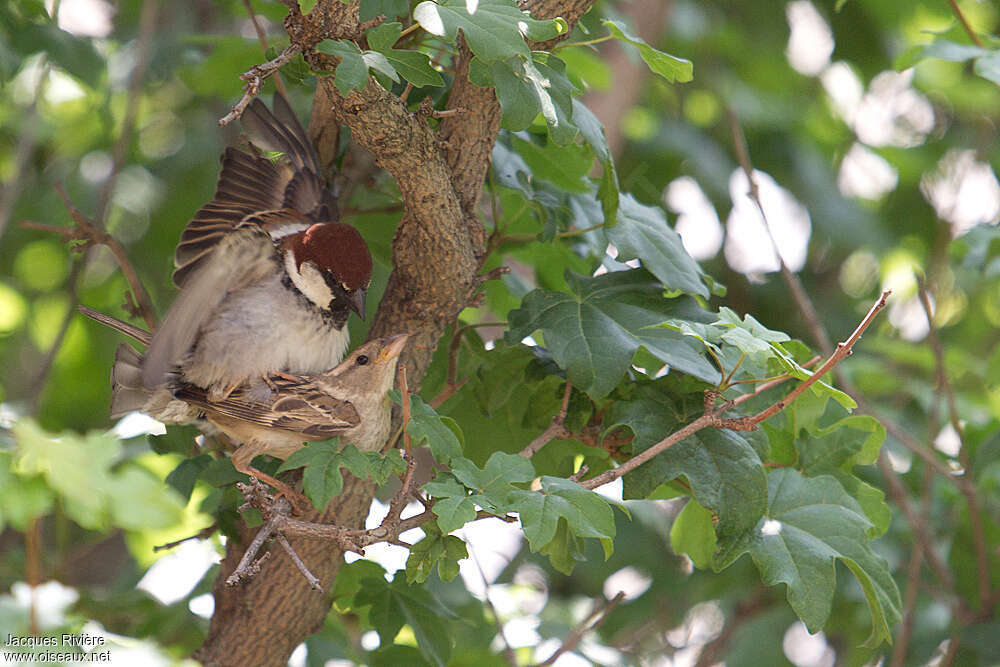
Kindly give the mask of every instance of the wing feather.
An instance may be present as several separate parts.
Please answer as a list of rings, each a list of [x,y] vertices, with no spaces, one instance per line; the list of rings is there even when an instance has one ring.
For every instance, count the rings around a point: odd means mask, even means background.
[[[155,388],[165,380],[168,372],[188,353],[201,328],[214,314],[229,292],[261,280],[275,271],[276,253],[270,236],[258,228],[251,226],[243,230],[231,233],[208,255],[209,259],[185,278],[184,287],[172,304],[161,326],[150,343],[143,368],[143,384],[149,389]]]

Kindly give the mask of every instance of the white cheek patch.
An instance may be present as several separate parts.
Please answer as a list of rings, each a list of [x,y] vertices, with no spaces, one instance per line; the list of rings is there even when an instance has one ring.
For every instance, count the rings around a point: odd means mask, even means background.
[[[285,256],[285,267],[295,286],[318,307],[325,309],[329,307],[333,294],[320,272],[311,262],[302,262],[301,271],[296,267],[296,263],[292,253],[288,252]]]

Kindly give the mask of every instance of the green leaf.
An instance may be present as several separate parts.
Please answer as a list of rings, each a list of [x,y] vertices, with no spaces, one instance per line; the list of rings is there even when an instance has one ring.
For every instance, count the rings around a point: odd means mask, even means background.
[[[696,567],[700,569],[708,569],[711,565],[717,542],[712,513],[699,504],[696,500],[690,499],[685,505],[674,521],[670,531],[671,546],[675,553],[688,555]]]
[[[352,443],[341,447],[339,436],[327,441],[311,443],[293,453],[278,468],[277,473],[305,466],[303,474],[303,485],[305,493],[313,503],[317,510],[322,511],[334,496],[338,496],[342,489],[343,483],[341,468],[345,468],[353,475],[361,479],[370,477],[379,485],[383,484],[391,474],[404,472],[406,466],[398,451],[392,451],[383,456],[380,452],[360,452]]]
[[[836,574],[835,561],[840,560],[850,569],[863,589],[872,619],[872,631],[866,646],[876,646],[884,641],[891,641],[891,629],[900,619],[900,596],[885,560],[873,552],[866,539],[872,525],[856,501],[850,497],[833,477],[823,476],[809,479],[792,469],[777,469],[768,476],[769,496],[767,513],[754,528],[724,544],[716,560],[717,570],[726,567],[747,551],[760,571],[762,580],[766,585],[786,584],[788,603],[811,632],[819,631],[829,618],[835,587]]]
[[[679,58],[653,48],[643,40],[629,33],[621,23],[605,19],[602,23],[608,27],[613,37],[637,47],[642,58],[653,72],[660,75],[669,82],[687,82],[693,80],[693,64],[688,60]]]
[[[583,277],[570,273],[565,276],[573,293],[536,289],[525,297],[520,308],[508,314],[509,328],[506,337],[507,343],[514,344],[538,330],[543,330],[546,347],[574,385],[596,399],[605,396],[616,386],[629,368],[637,349],[642,346],[664,363],[712,384],[720,380],[718,372],[701,354],[698,346],[677,332],[655,327],[667,319],[700,319],[704,314],[687,299],[667,299],[662,296],[662,289],[645,271],[633,270],[605,274],[597,277]]]
[[[334,84],[339,92],[345,96],[355,89],[363,90],[367,84],[369,78],[368,65],[365,61],[359,48],[352,42],[345,40],[331,40],[327,39],[316,45],[316,50],[331,55],[337,56],[341,58],[334,71]]]
[[[432,522],[421,527],[426,536],[411,547],[405,570],[408,583],[424,583],[436,565],[441,581],[450,581],[458,575],[459,571],[458,561],[469,556],[465,543],[457,537],[445,534]]]
[[[592,155],[587,147],[573,144],[565,146],[560,146],[550,143],[543,146],[518,138],[514,138],[514,147],[524,160],[535,176],[544,179],[569,192],[587,192],[592,188],[586,178],[593,163]]]
[[[483,61],[489,63],[515,55],[528,55],[528,48],[524,38],[539,41],[551,39],[565,32],[568,26],[562,18],[543,21],[532,18],[520,10],[514,0],[480,0],[473,13],[469,13],[467,0],[445,0],[439,3],[428,1],[419,3],[413,10],[413,18],[429,33],[444,37],[451,43],[456,43],[458,31],[462,30],[473,53]]]
[[[474,520],[476,515],[475,503],[470,496],[468,490],[455,479],[448,475],[442,475],[422,488],[436,500],[432,510],[438,518],[437,523],[443,533],[447,534],[463,526],[470,521]]]
[[[110,512],[114,524],[127,530],[154,530],[166,528],[174,525],[180,521],[185,504],[174,490],[164,486],[163,482],[144,469],[134,465],[128,465],[114,475],[113,483],[110,487],[109,502]]]
[[[55,497],[53,492],[41,476],[23,476],[15,474],[10,468],[12,464],[12,458],[9,454],[0,452],[0,489],[4,489],[0,496],[0,531],[2,531],[5,523],[9,523],[15,529],[23,532],[27,530],[32,520],[49,513],[53,509]]]
[[[370,606],[368,617],[380,636],[383,645],[390,645],[404,624],[410,626],[417,640],[418,647],[425,658],[433,664],[444,666],[451,654],[452,642],[449,633],[441,631],[441,618],[456,618],[455,614],[423,587],[408,585],[397,579],[390,583],[380,578],[362,580],[362,588],[355,596],[355,605],[360,606]]]
[[[662,209],[641,204],[629,194],[620,196],[617,218],[618,224],[606,231],[608,238],[618,249],[618,260],[622,262],[637,258],[666,288],[708,298],[709,292],[702,278],[702,270],[684,248],[680,237],[668,224]]]
[[[694,435],[674,445],[624,477],[624,497],[629,498],[645,498],[662,484],[683,475],[687,479],[695,499],[718,516],[717,532],[720,537],[740,533],[755,525],[765,510],[767,499],[767,479],[759,455],[743,437],[729,430],[704,429]],[[633,453],[643,452],[683,425],[678,418],[676,409],[668,398],[651,386],[640,388],[632,401],[619,401],[612,405],[604,420],[606,433],[618,426],[627,426],[634,432]]]
[[[498,451],[493,453],[481,469],[468,459],[458,458],[453,461],[453,475],[460,482],[473,491],[471,501],[492,513],[503,514],[508,506],[510,495],[519,490],[514,484],[528,482],[535,478],[535,472],[530,460],[518,454],[510,454]]]
[[[529,127],[541,109],[535,90],[525,81],[518,65],[520,60],[494,62],[491,67],[474,58],[472,64],[479,63],[484,77],[478,81],[472,79],[475,84],[484,86],[493,85],[502,110],[501,127],[511,131],[520,131]]]
[[[540,491],[515,490],[510,497],[511,508],[518,512],[525,534],[533,550],[537,551],[555,538],[558,520],[564,518],[570,531],[578,537],[591,537],[613,539],[615,535],[615,527],[613,513],[608,500],[602,496],[581,486],[575,482],[561,478],[542,476]]]
[[[409,4],[408,0],[361,0],[359,11],[359,18],[361,22],[367,22],[379,16],[385,16],[390,20],[397,17],[403,16],[407,16],[409,12]]]
[[[457,457],[461,456],[464,444],[464,437],[460,428],[454,419],[440,415],[417,395],[411,395],[411,414],[407,432],[412,436],[414,446],[427,442],[436,460],[442,463],[447,463]],[[393,390],[388,393],[392,400],[398,404],[402,402],[398,390]]]
[[[166,478],[166,483],[178,491],[185,500],[189,499],[197,481],[206,468],[213,459],[209,454],[202,454],[195,457],[182,460],[178,465]]]
[[[366,33],[369,45],[374,51],[382,54],[397,74],[417,87],[432,86],[440,87],[444,86],[444,81],[440,74],[432,68],[428,54],[414,50],[402,50],[393,48],[401,33],[402,27],[399,21],[380,25],[370,30]]]
[[[43,476],[49,486],[62,497],[65,511],[80,526],[90,529],[102,529],[107,527],[109,494],[113,481],[109,467],[121,456],[121,443],[110,433],[91,433],[84,436],[70,432],[49,435],[31,419],[21,419],[13,426],[13,434],[17,446],[13,470],[21,474]]]
[[[54,64],[90,87],[96,88],[108,66],[94,45],[94,40],[77,36],[58,28],[55,24],[26,23],[10,31],[4,31],[4,39],[10,39],[10,43],[18,53],[24,55],[45,52]]]
[[[579,99],[573,98],[573,122],[596,155],[603,167],[603,171],[597,195],[602,204],[602,208],[604,215],[604,223],[606,228],[616,225],[620,198],[620,190],[617,173],[613,158],[607,142],[604,127],[594,114],[579,100]]]
[[[573,106],[572,93],[575,89],[567,78],[565,63],[556,56],[547,52],[533,52],[530,59],[520,58],[523,73],[538,100],[541,113],[546,123],[550,140],[562,145],[568,144],[574,141],[579,131],[572,122]]]
[[[399,77],[394,68],[390,63],[384,54],[373,51],[364,51],[362,54],[362,59],[368,68],[374,70],[387,76],[397,83],[399,82]]]

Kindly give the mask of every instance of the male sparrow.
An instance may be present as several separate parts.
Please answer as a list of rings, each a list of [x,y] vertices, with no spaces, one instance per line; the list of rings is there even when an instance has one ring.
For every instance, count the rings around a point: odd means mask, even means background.
[[[284,459],[303,446],[303,442],[324,440],[340,435],[343,443],[353,443],[360,451],[376,451],[384,445],[389,435],[391,408],[387,393],[392,386],[399,356],[409,336],[402,334],[373,340],[360,346],[337,366],[323,373],[299,377],[288,375],[268,378],[275,390],[268,402],[257,402],[252,387],[240,387],[221,400],[213,400],[203,388],[175,379],[150,391],[141,385],[142,355],[126,343],[118,347],[112,372],[112,417],[125,415],[136,404],[153,417],[172,423],[207,419],[210,424],[239,444],[231,459],[235,469],[269,483],[293,501],[299,496],[284,483],[252,467],[251,462],[258,455],[265,454]],[[146,330],[80,305],[83,314],[147,344],[152,337]]]
[[[255,398],[264,399],[271,393],[264,379],[279,373],[306,374],[329,370],[342,359],[349,343],[346,323],[351,309],[363,318],[366,292],[371,279],[372,261],[367,245],[354,227],[336,220],[336,204],[323,183],[318,159],[294,113],[283,96],[275,95],[273,113],[256,98],[243,114],[243,124],[250,137],[250,153],[228,147],[222,157],[222,168],[214,199],[200,209],[184,230],[176,250],[174,280],[181,290],[148,347],[142,367],[142,385],[150,391],[166,383],[169,374],[179,369],[180,380],[205,389],[209,400],[220,400],[247,381]]]

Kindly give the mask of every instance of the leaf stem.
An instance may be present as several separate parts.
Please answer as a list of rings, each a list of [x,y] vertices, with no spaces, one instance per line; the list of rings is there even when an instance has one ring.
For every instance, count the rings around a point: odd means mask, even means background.
[[[577,42],[568,42],[557,45],[553,50],[554,51],[576,46],[588,46],[612,40],[614,37],[610,34],[605,36],[588,40]]]

